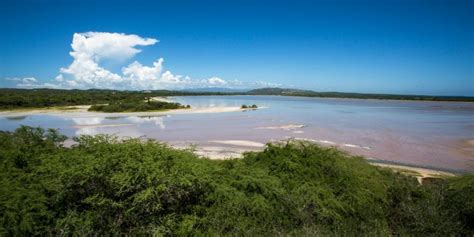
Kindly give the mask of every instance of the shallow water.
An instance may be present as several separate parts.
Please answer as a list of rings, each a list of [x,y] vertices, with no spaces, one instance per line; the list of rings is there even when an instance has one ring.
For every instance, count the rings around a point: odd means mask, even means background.
[[[123,136],[152,138],[169,142],[176,145],[195,144],[205,146],[222,146],[214,141],[237,140],[245,140],[264,143],[271,141],[291,138],[311,140],[324,145],[336,145],[352,153],[375,159],[432,168],[448,170],[474,171],[474,148],[470,140],[474,139],[474,103],[442,102],[425,102],[313,98],[271,96],[195,96],[191,97],[172,97],[172,100],[185,104],[190,104],[193,108],[204,107],[224,107],[256,104],[263,109],[236,112],[192,114],[174,114],[163,116],[115,116],[111,114],[94,117],[89,115],[69,116],[41,114],[12,117],[0,117],[0,130],[12,130],[21,125],[40,126],[47,128],[59,128],[61,132],[69,136],[104,133]]]

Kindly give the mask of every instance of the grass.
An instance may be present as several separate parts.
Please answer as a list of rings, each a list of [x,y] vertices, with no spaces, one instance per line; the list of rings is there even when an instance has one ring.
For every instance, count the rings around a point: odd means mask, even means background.
[[[86,105],[77,105],[75,106],[58,106],[38,107],[29,107],[9,108],[0,108],[0,112],[28,112],[37,110],[44,111],[70,111],[80,109],[82,108],[76,106],[88,106]]]

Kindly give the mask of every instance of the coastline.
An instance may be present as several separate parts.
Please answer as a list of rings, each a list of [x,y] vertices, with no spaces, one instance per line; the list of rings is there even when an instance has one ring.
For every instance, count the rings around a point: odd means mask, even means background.
[[[211,140],[208,145],[195,146],[175,145],[171,144],[172,147],[180,149],[190,149],[196,154],[202,157],[215,160],[240,159],[243,153],[261,151],[265,148],[265,144],[249,140]],[[414,165],[405,164],[393,162],[391,163],[384,163],[380,160],[365,157],[366,161],[370,164],[378,167],[387,168],[400,173],[411,176],[416,177],[420,183],[426,178],[435,178],[456,176],[457,172],[452,172],[436,169],[421,167]],[[327,145],[324,147],[336,147]]]
[[[104,117],[112,115],[115,116],[158,116],[170,114],[187,114],[210,113],[220,113],[231,112],[246,111],[237,106],[217,107],[203,107],[184,109],[180,109],[157,111],[131,112],[115,112],[111,113],[103,112],[92,111],[88,111],[89,105],[82,105],[80,106],[54,107],[43,108],[39,109],[38,108],[30,109],[22,109],[8,110],[0,111],[0,116],[5,117],[15,117],[33,115],[43,114],[64,116],[68,116],[77,115],[86,117],[91,116],[97,117],[98,116],[104,116]],[[261,110],[263,108],[256,108]]]

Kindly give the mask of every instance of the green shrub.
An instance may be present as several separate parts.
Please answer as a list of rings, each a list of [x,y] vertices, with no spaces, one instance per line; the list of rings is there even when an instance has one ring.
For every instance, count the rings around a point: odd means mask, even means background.
[[[474,176],[470,175],[445,179],[428,185],[418,185],[416,179],[370,165],[361,157],[353,157],[335,149],[302,142],[291,142],[279,144],[268,144],[264,151],[245,153],[243,159],[223,160],[211,160],[199,157],[190,151],[174,149],[162,143],[135,139],[122,140],[106,135],[76,137],[74,146],[66,149],[61,145],[65,138],[54,130],[26,127],[22,127],[13,132],[0,132],[0,235],[13,236],[44,235],[184,235],[243,235],[247,236],[270,235],[340,235],[347,236],[436,235],[451,236],[456,235],[473,236]]]
[[[151,101],[147,102],[124,102],[112,103],[105,105],[92,105],[89,109],[89,111],[113,112],[131,112],[152,111],[168,110],[175,109],[190,108],[190,106],[184,106],[178,103],[172,103],[160,101]]]

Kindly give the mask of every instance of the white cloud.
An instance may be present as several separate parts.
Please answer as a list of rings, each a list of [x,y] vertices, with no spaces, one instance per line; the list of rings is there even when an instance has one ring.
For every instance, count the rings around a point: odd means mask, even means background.
[[[20,82],[25,83],[35,83],[37,82],[36,78],[32,77],[26,77],[22,78],[16,77],[10,78],[12,77],[8,77],[6,78],[5,79],[5,80],[12,81]]]
[[[17,86],[22,87],[42,87],[65,88],[77,88],[82,89],[93,88],[116,89],[138,90],[161,89],[179,89],[205,87],[248,88],[264,85],[268,85],[263,82],[244,83],[237,80],[232,80],[228,81],[216,76],[213,76],[207,79],[193,79],[188,76],[183,76],[175,74],[168,70],[164,70],[163,64],[164,58],[159,58],[150,66],[144,66],[137,60],[126,66],[122,67],[121,73],[115,73],[101,66],[102,62],[111,60],[121,62],[131,58],[142,51],[136,47],[143,46],[148,46],[156,44],[159,40],[152,38],[144,38],[134,34],[129,35],[121,33],[93,32],[86,33],[75,33],[71,44],[72,50],[69,54],[73,57],[73,61],[68,67],[60,69],[60,74],[50,83],[39,84],[35,78],[22,78]]]
[[[127,117],[126,120],[130,121],[135,124],[152,123],[160,127],[160,129],[164,129],[166,128],[163,117]]]
[[[156,44],[158,40],[151,38],[145,38],[135,35],[129,35],[118,33],[92,32],[74,34],[71,46],[73,50],[70,53],[74,60],[69,67],[60,69],[60,73],[55,80],[68,88],[92,88],[125,89],[160,89],[169,87],[172,84],[180,84],[182,76],[173,74],[169,71],[163,72],[163,58],[156,60],[152,66],[143,66],[140,62],[136,61],[122,68],[122,75],[114,73],[100,66],[99,63],[105,60],[113,60],[122,61],[131,58],[141,51],[137,46],[146,46]]]
[[[190,80],[189,76],[184,78],[180,75],[175,75],[168,71],[163,72],[163,65],[164,60],[165,59],[161,58],[154,62],[152,67],[144,66],[136,61],[132,63],[126,67],[122,68],[122,72],[127,83],[130,84],[131,88],[148,89],[160,89],[172,87],[178,87],[187,84]]]
[[[153,63],[153,67],[144,66],[136,61],[132,63],[126,67],[122,68],[122,72],[127,79],[129,80],[132,88],[149,88],[159,80],[161,76],[163,59],[161,58]]]
[[[279,87],[283,86],[282,84],[278,83],[274,83],[262,81],[256,81],[252,83],[251,82],[251,87],[257,88],[270,87]]]
[[[72,120],[76,125],[81,126],[95,125],[99,125],[103,123],[105,119],[97,117],[93,117],[89,118],[90,117],[86,117],[84,118],[73,118]]]
[[[102,88],[113,87],[124,80],[120,75],[111,72],[99,66],[99,61],[103,59],[108,59],[115,57],[119,60],[123,60],[131,57],[140,52],[140,50],[133,48],[138,45],[147,45],[156,43],[157,41],[153,39],[143,39],[135,35],[128,35],[113,33],[88,32],[82,34],[74,33],[73,40],[71,46],[73,50],[69,54],[75,59],[68,68],[60,68],[61,74],[56,77],[57,81],[65,81],[66,86],[71,88],[80,87],[86,88],[89,87],[97,87]]]
[[[37,83],[37,80],[33,77],[25,77],[27,78],[23,78],[22,81],[24,83],[29,83],[29,84],[33,83]]]
[[[20,87],[31,88],[36,86],[38,82],[36,78],[32,77],[25,77],[23,78],[16,77],[12,78],[5,78],[5,80],[10,81],[16,82],[18,87]]]
[[[63,75],[61,74],[55,77],[55,79],[56,81],[61,82],[64,80]]]
[[[227,83],[226,81],[218,77],[212,77],[208,79],[207,78],[207,82],[211,85],[220,85],[218,86],[226,85]]]
[[[121,33],[93,32],[88,32],[86,33],[75,33],[73,36],[73,41],[71,45],[73,50],[70,54],[74,59],[93,58],[95,62],[104,59],[123,60],[131,58],[142,50],[135,48],[137,46],[147,46],[152,45],[158,42],[158,40],[151,38],[145,38],[135,35],[128,35]]]

